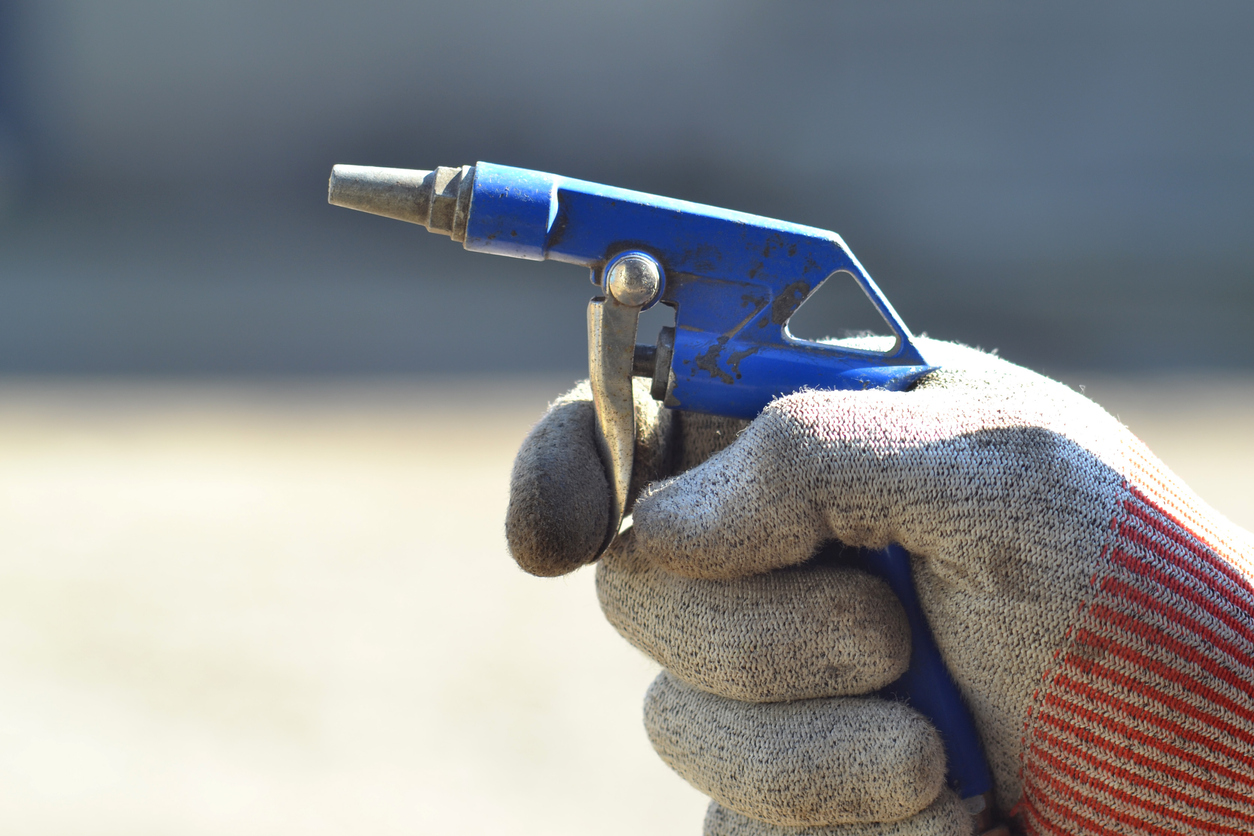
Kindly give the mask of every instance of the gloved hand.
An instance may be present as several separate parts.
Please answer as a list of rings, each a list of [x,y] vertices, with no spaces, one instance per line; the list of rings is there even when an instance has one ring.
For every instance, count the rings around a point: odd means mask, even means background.
[[[631,532],[620,538],[597,569],[598,594],[607,617],[626,638],[666,668],[646,695],[646,728],[661,757],[713,800],[705,833],[737,835],[969,834],[972,818],[944,786],[944,752],[931,726],[909,707],[868,696],[906,668],[910,642],[899,605],[881,582],[836,562],[810,560],[826,541],[877,548],[898,541],[914,555],[915,584],[941,652],[971,708],[993,770],[999,802],[1029,834],[1254,833],[1254,544],[1191,493],[1120,424],[1094,404],[1058,383],[973,350],[926,340],[923,351],[941,367],[908,392],[805,392],[779,399],[750,424],[658,409],[639,391],[638,487]],[[506,535],[519,563],[536,574],[560,574],[593,559],[605,524],[609,492],[594,443],[591,405],[579,389],[554,405],[528,438],[515,466]]]

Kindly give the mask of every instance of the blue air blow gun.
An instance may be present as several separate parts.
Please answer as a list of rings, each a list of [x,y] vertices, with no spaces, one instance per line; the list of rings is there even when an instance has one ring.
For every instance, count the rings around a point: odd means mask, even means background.
[[[652,396],[670,408],[752,419],[773,399],[804,388],[903,390],[931,369],[894,309],[837,234],[819,229],[534,171],[480,162],[476,165],[427,171],[336,165],[329,180],[330,203],[419,224],[463,243],[466,250],[537,260],[549,259],[586,266],[604,294],[593,298],[588,308],[589,366],[603,460],[607,463],[613,503],[603,548],[618,534],[632,469],[635,438],[632,376],[652,378]],[[864,555],[867,566],[887,581],[904,605],[913,634],[910,670],[888,690],[928,716],[945,739],[951,786],[988,822],[991,776],[972,720],[932,638],[915,593],[908,553],[896,545]],[[787,330],[788,319],[822,282],[843,271],[858,282],[896,337],[885,352],[797,340]],[[663,328],[655,345],[636,345],[639,312],[659,302],[675,309],[675,326]]]

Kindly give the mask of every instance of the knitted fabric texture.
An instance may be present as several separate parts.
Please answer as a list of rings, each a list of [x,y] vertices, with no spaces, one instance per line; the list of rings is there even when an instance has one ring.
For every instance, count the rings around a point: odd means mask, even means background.
[[[809,827],[799,828],[768,824],[739,814],[715,802],[710,804],[704,823],[704,836],[971,836],[971,818],[962,804],[950,790],[944,790],[934,802],[918,815],[902,821],[887,823],[866,823],[821,827]]]
[[[918,814],[938,797],[944,784],[945,758],[939,735],[921,715],[900,703],[864,698],[815,699],[760,705],[724,698],[690,687],[663,671],[650,687],[645,698],[645,728],[661,758],[694,786],[732,810],[749,810],[759,820],[778,825],[801,825],[896,821]]]
[[[909,665],[910,637],[903,609],[884,581],[849,568],[829,567],[782,570],[732,582],[684,578],[656,567],[636,545],[630,529],[597,567],[597,590],[604,615],[625,638],[679,678],[699,688],[737,700],[764,702],[872,693],[896,680]]]
[[[1019,810],[1030,834],[1248,834],[1254,831],[1254,593],[1247,551],[1238,552],[1201,505],[1167,477],[1152,459],[1139,455],[1128,490],[1111,525],[1113,536],[1092,579],[1092,596],[1084,602],[1062,648],[1041,677],[1025,719],[1021,753],[1024,784]]]
[[[606,614],[626,637],[671,670],[650,691],[646,725],[663,759],[719,802],[706,826],[709,833],[951,833],[919,778],[935,767],[916,730],[922,719],[904,706],[835,697],[868,692],[902,660],[891,605],[868,580],[806,563],[825,541],[877,548],[898,541],[914,555],[914,580],[939,648],[970,706],[992,765],[998,800],[1032,834],[1254,833],[1254,572],[1250,540],[1195,497],[1111,416],[1064,386],[974,350],[925,340],[926,355],[942,367],[909,392],[803,392],[778,400],[729,443],[738,425],[677,414],[663,434],[647,428],[642,437],[652,480],[635,504],[633,536],[620,539],[599,570],[599,591]],[[528,558],[547,566],[567,565],[569,555],[555,552]],[[905,830],[845,830],[879,822]],[[851,615],[856,596],[865,596],[867,612]],[[537,516],[515,524],[544,526]]]

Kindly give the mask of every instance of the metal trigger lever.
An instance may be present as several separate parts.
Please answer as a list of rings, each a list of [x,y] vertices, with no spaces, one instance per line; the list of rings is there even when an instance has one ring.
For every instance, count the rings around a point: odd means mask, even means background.
[[[629,251],[616,256],[607,263],[603,271],[605,296],[592,298],[588,308],[589,376],[597,422],[597,443],[610,486],[611,498],[608,529],[598,555],[606,550],[617,535],[624,516],[633,467],[636,433],[632,378],[637,328],[640,313],[660,296],[664,275],[661,267],[653,257],[643,252]]]

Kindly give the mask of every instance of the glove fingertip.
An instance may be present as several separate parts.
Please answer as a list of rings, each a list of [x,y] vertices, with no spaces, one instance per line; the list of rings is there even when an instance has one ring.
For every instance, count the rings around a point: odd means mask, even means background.
[[[806,828],[802,830],[765,823],[736,812],[714,801],[710,802],[704,822],[703,836],[970,836],[973,830],[973,822],[962,801],[951,791],[945,789],[931,805],[914,817],[900,821],[883,823],[869,822],[843,826]]]
[[[826,520],[812,500],[813,486],[806,479],[806,469],[798,465],[790,420],[771,408],[743,429],[723,419],[682,416],[681,434],[686,454],[696,440],[705,442],[695,457],[684,456],[681,463],[695,465],[673,478],[646,489],[632,515],[638,536],[660,566],[685,577],[721,580],[745,577],[804,562],[813,555],[819,544],[830,537]]]
[[[864,822],[894,822],[912,818],[932,804],[944,790],[945,754],[939,735],[925,717],[903,704],[871,698],[829,698],[757,705],[728,699],[690,687],[663,670],[645,696],[645,730],[661,759],[699,791],[743,815],[785,827],[846,826]]]
[[[592,404],[584,400],[556,404],[526,438],[514,463],[505,527],[509,551],[521,568],[534,575],[550,577],[566,574],[596,559],[609,524],[609,487],[595,446]]]

